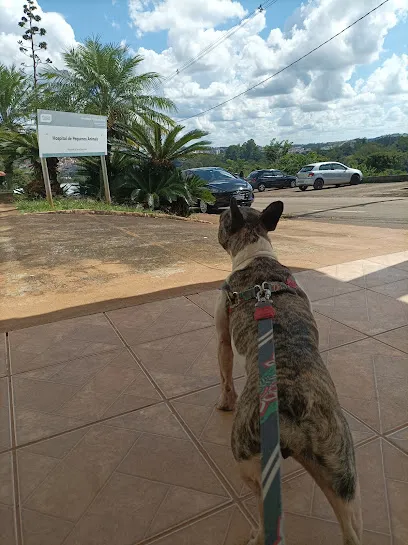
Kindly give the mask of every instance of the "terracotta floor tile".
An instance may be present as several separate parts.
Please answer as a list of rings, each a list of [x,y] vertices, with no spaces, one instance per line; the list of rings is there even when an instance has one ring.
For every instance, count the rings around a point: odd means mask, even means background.
[[[30,509],[41,512],[45,514],[73,522],[79,518],[94,498],[99,489],[98,479],[94,475],[78,469],[69,465],[62,461],[46,478],[35,490],[25,502],[24,506]]]
[[[251,527],[246,519],[237,508],[231,507],[204,519],[199,521],[185,528],[153,542],[154,545],[172,545],[176,544],[181,545],[247,545],[251,531]]]
[[[297,513],[298,514],[309,515],[311,511],[313,498],[314,482],[310,475],[306,473],[282,483],[282,500],[285,512]]]
[[[215,507],[220,506],[229,500],[225,497],[204,493],[189,489],[178,487],[171,487],[167,494],[165,499],[159,508],[145,536],[153,536],[193,517],[202,514]]]
[[[9,505],[13,505],[14,499],[13,486],[12,456],[10,452],[6,452],[1,454],[0,455],[0,504]]]
[[[200,439],[203,441],[224,445],[230,445],[231,441],[231,434],[234,417],[234,412],[219,411],[215,407],[204,429],[201,434]]]
[[[383,284],[398,281],[407,277],[408,272],[396,267],[377,263],[371,260],[356,260],[356,261],[329,266],[319,269],[319,271],[331,277],[344,282],[349,282],[357,286],[364,288],[369,288]]]
[[[382,444],[385,478],[395,480],[406,482],[408,483],[408,455],[405,454],[386,441],[382,440]]]
[[[179,402],[180,401],[173,401],[172,405],[190,429],[196,436],[196,437],[200,437],[214,409],[211,407],[202,406]]]
[[[319,331],[319,349],[322,351],[359,340],[365,338],[365,335],[329,318],[314,311],[314,315]]]
[[[17,543],[15,534],[14,517],[14,513],[12,507],[0,505],[0,545],[13,545]]]
[[[226,492],[206,462],[189,439],[178,439],[147,434],[143,434],[138,440],[125,459],[118,468],[118,472],[129,474],[143,478],[183,487],[211,494],[226,496]]]
[[[101,425],[94,425],[88,432],[70,452],[64,459],[64,462],[69,465],[94,476],[100,487],[103,484],[116,467],[122,460],[140,435],[141,434],[132,430],[118,429]]]
[[[19,477],[24,506],[29,509],[68,521],[74,522],[80,517],[119,463],[123,460],[139,435],[137,432],[100,425],[96,425],[87,430],[86,434],[73,447],[61,462],[54,458],[28,452],[23,449],[18,452]]]
[[[367,335],[375,335],[399,327],[404,326],[408,324],[408,305],[378,293],[368,290],[362,290],[352,293],[346,294],[316,302],[313,306],[315,311],[334,319]]]
[[[361,496],[364,528],[369,530],[387,534],[390,532],[387,510],[385,495],[386,494],[383,473],[383,467],[380,443],[380,438],[368,444],[360,447],[356,451],[357,469],[359,477],[361,490]]]
[[[380,256],[370,257],[368,261],[373,261],[373,262],[389,266],[394,266],[400,268],[404,270],[408,270],[408,251],[396,252],[398,253],[387,254]]]
[[[42,412],[53,412],[60,408],[64,403],[71,399],[80,387],[75,385],[54,383],[34,380],[24,378],[20,375],[12,378],[15,404],[20,409],[29,409]]]
[[[123,428],[143,432],[147,432],[160,435],[177,438],[185,438],[186,434],[176,418],[167,407],[166,405],[162,403],[131,412],[125,415],[120,416],[106,422],[105,425]]]
[[[374,287],[372,290],[387,296],[391,297],[407,304],[408,302],[408,280],[406,277],[405,279],[392,283]],[[408,274],[408,269],[405,273]]]
[[[251,492],[244,484],[240,476],[237,464],[233,456],[230,446],[224,445],[220,445],[212,443],[202,442],[202,445],[210,457],[238,495],[243,495]]]
[[[356,444],[375,436],[374,432],[351,415],[345,412],[345,416],[350,428],[353,439],[354,444]]]
[[[26,509],[22,509],[22,522],[24,545],[61,545],[69,533],[74,527],[73,523]]]
[[[162,483],[147,481],[133,476],[115,473],[82,518],[66,541],[64,545],[129,545],[139,541],[143,538],[159,507],[165,498],[170,487]]]
[[[406,427],[393,433],[388,436],[388,439],[408,454],[408,427]]]
[[[70,432],[67,432],[57,437],[41,441],[24,447],[24,452],[28,452],[58,459],[64,458],[69,452],[89,430],[89,428],[84,428]]]
[[[400,399],[400,390],[389,391],[388,384],[382,377],[384,372],[397,377],[406,366],[407,355],[373,339],[365,339],[355,343],[330,350],[326,353],[326,364],[334,381],[340,401],[343,407],[373,428],[379,431],[381,430],[379,404],[381,409],[383,425],[388,426],[390,415],[394,411],[394,406]],[[381,382],[381,390],[377,396],[377,381]],[[386,390],[388,397],[383,394]]]
[[[164,393],[168,397],[182,394],[220,382],[217,358],[217,352],[215,332],[215,328],[206,328],[200,330],[182,334],[178,336],[136,346],[135,352]],[[243,368],[237,364],[234,368],[234,376],[242,376]]]
[[[4,378],[0,378],[0,452],[8,449],[11,445],[10,431],[9,408],[8,380],[5,376]]]
[[[311,301],[315,301],[355,291],[361,288],[354,285],[331,277],[322,272],[314,270],[309,270],[294,274],[295,278],[301,287],[306,293]]]
[[[55,467],[58,463],[58,459],[38,454],[34,454],[23,449],[17,452],[17,458],[19,482],[20,498],[21,501],[25,501],[27,498]]]
[[[148,342],[159,339],[176,335],[183,332],[187,332],[207,327],[213,325],[213,318],[193,303],[184,297],[177,298],[160,301],[114,311],[107,314],[123,336],[130,345],[135,345]]]
[[[390,533],[385,496],[385,485],[383,475],[382,460],[380,444],[380,439],[356,449],[357,469],[360,481],[364,529],[372,531],[386,534]],[[336,521],[334,513],[332,509],[321,490],[315,485],[311,515],[315,517]]]
[[[403,327],[389,331],[376,336],[377,339],[397,349],[408,353],[408,326]]]
[[[0,377],[6,376],[7,372],[6,351],[6,337],[4,333],[1,333],[0,336]]]
[[[392,532],[394,540],[394,545],[405,545],[408,541],[408,519],[407,515],[408,495],[408,482],[403,482],[387,479],[388,500],[389,500],[391,522]]]
[[[342,536],[340,528],[337,523],[332,522],[289,513],[285,518],[285,545],[342,545]],[[391,539],[389,536],[367,531],[364,531],[363,539],[363,543],[369,545],[391,545]]]
[[[17,409],[15,413],[16,424],[17,444],[20,445],[49,437],[56,434],[75,429],[84,424],[84,421],[79,420],[58,415],[23,409]]]
[[[39,368],[80,357],[89,354],[100,353],[121,347],[122,343],[112,327],[103,315],[99,314],[28,328],[10,333],[11,359],[12,372],[17,373]]]
[[[215,309],[216,303],[220,294],[220,290],[212,290],[188,296],[187,298],[197,305],[209,314],[214,317],[215,313]]]

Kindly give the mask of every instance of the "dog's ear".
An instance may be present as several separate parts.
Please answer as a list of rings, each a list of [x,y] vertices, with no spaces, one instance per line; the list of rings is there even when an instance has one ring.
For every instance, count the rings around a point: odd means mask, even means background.
[[[276,228],[283,211],[284,205],[282,201],[276,201],[272,203],[266,208],[262,211],[260,218],[260,222],[264,227],[268,231],[274,231]]]
[[[235,198],[231,198],[230,204],[231,218],[231,234],[235,233],[241,229],[244,226],[245,222],[242,214],[237,204],[237,202]]]

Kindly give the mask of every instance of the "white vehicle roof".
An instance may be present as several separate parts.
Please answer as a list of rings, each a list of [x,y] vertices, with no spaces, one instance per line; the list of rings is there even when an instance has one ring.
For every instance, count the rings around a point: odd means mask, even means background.
[[[314,167],[322,165],[336,163],[347,166],[339,161],[327,161],[325,162],[309,163],[303,166],[315,166]],[[305,167],[301,167],[303,168]]]

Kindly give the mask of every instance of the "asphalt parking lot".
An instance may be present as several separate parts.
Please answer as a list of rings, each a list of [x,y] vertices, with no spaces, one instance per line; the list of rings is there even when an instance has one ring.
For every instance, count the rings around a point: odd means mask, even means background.
[[[408,224],[408,182],[385,184],[362,184],[357,186],[329,187],[316,191],[311,188],[302,193],[299,189],[270,190],[260,193],[255,190],[255,198],[254,207],[261,210],[275,200],[283,200],[285,207],[284,214],[292,219],[311,220],[356,225],[376,226],[394,228],[405,228]]]

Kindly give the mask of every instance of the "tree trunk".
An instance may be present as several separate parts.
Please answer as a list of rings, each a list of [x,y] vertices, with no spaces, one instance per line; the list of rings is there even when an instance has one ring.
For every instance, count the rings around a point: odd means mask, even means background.
[[[4,183],[5,183],[5,185],[6,189],[11,190],[13,187],[13,179],[14,163],[13,159],[9,158],[10,159],[6,158],[4,161],[4,167],[6,175]]]

